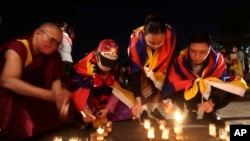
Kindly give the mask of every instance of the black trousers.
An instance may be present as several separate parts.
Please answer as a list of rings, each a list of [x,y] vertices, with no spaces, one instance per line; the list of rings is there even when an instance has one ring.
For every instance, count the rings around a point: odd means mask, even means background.
[[[186,103],[186,106],[189,111],[196,110],[198,109],[198,103],[199,105],[202,101],[202,97],[204,102],[205,100],[202,96],[200,92],[197,93],[196,96],[189,100],[185,100],[184,95],[184,90],[175,93],[170,96],[170,97],[180,110],[184,111],[185,105]],[[217,110],[222,108],[226,106],[232,101],[239,97],[240,96],[238,96],[234,94],[223,91],[216,88],[212,87],[211,93],[209,98],[215,99],[215,104],[214,111],[218,111]]]

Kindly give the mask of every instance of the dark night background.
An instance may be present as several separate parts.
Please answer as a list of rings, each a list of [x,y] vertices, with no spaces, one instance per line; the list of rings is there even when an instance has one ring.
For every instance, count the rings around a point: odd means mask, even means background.
[[[76,37],[73,41],[74,44],[72,54],[75,61],[83,57],[84,53],[88,52],[96,48],[100,40],[107,38],[113,38],[119,45],[121,49],[121,53],[125,53],[129,42],[129,37],[132,30],[144,23],[144,19],[148,14],[158,12],[165,18],[166,22],[174,27],[177,33],[177,37],[178,47],[181,48],[185,47],[187,40],[191,34],[197,31],[205,31],[211,34],[212,38],[215,40],[220,39],[220,35],[218,31],[217,22],[225,17],[225,12],[238,7],[242,4],[243,0],[225,1],[227,0],[188,1],[171,0],[167,1],[162,1],[158,2],[154,1],[142,2],[143,1],[127,2],[78,2],[62,1],[57,4],[52,2],[42,1],[32,2],[35,4],[25,4],[21,2],[10,1],[4,2],[0,2],[0,43],[2,43],[10,38],[19,36],[33,31],[40,23],[48,20],[51,21],[65,21],[73,26],[76,33]]]

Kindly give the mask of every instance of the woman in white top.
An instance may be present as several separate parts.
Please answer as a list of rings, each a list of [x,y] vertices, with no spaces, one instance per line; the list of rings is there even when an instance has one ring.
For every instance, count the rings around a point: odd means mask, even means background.
[[[63,39],[61,45],[58,49],[58,50],[61,55],[61,56],[65,70],[67,74],[68,76],[69,74],[69,72],[73,64],[73,61],[71,53],[73,44],[72,45],[72,40],[73,40],[75,36],[73,27],[69,25],[65,22],[62,23],[58,25],[60,26],[63,33]]]

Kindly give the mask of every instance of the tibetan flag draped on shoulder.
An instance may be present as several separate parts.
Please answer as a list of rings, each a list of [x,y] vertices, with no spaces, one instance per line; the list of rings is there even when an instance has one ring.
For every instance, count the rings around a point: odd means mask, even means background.
[[[175,31],[171,26],[167,25],[165,41],[162,47],[158,48],[160,49],[155,50],[154,54],[152,56],[152,50],[147,45],[144,38],[143,32],[144,26],[138,27],[138,28],[134,30],[133,34],[131,35],[130,44],[128,48],[128,54],[130,58],[130,73],[134,73],[139,71],[142,70],[146,73],[146,76],[152,80],[157,88],[160,89],[162,88],[162,85],[165,78],[165,73],[173,54],[175,48],[176,42],[176,35]]]
[[[175,92],[179,91],[184,90],[184,96],[186,100],[190,100],[200,91],[204,98],[208,98],[211,92],[211,86],[215,87],[222,90],[238,95],[243,96],[245,92],[248,87],[242,77],[232,81],[225,81],[228,76],[226,73],[226,65],[222,55],[219,53],[217,53],[211,48],[210,52],[204,65],[205,65],[203,70],[201,76],[196,75],[194,71],[192,71],[191,61],[188,55],[188,49],[183,49],[180,53],[175,59],[173,63],[170,67],[168,77],[163,87],[162,98],[164,98]],[[232,92],[231,88],[235,89]]]
[[[73,96],[72,96],[76,109],[79,111],[83,110],[87,104],[87,100],[92,86],[92,79],[91,79],[93,75],[93,66],[92,62],[94,61],[94,62],[96,61],[95,56],[95,51],[90,52],[87,56],[80,60],[73,66],[72,75],[72,86]]]

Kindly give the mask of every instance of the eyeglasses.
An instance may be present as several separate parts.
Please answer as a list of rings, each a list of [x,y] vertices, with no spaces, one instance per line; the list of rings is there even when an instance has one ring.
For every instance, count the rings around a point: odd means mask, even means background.
[[[62,43],[58,41],[53,37],[49,36],[46,32],[40,29],[39,30],[45,35],[46,35],[47,38],[49,42],[57,46],[60,46],[61,44]]]

